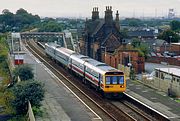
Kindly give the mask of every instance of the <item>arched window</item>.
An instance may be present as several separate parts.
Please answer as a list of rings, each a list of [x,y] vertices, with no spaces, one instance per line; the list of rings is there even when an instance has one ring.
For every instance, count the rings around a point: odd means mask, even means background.
[[[115,57],[115,63],[114,67],[117,68],[117,59]]]
[[[112,57],[110,55],[110,64],[111,66],[111,61]]]

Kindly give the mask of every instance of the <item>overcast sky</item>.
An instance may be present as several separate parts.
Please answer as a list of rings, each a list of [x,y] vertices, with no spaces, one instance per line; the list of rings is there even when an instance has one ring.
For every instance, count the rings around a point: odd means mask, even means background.
[[[100,17],[104,17],[105,6],[112,6],[113,10],[114,11],[119,10],[120,16],[131,17],[140,17],[145,16],[143,17],[151,16],[155,17],[156,16],[163,16],[167,15],[169,7],[170,8],[174,8],[176,13],[180,16],[180,0],[0,0],[0,12],[2,12],[2,10],[6,8],[10,10],[11,12],[15,13],[16,10],[20,8],[24,8],[25,9],[29,12],[33,14],[37,14],[41,16],[56,17],[89,17],[91,16],[91,12],[93,7],[99,7]]]

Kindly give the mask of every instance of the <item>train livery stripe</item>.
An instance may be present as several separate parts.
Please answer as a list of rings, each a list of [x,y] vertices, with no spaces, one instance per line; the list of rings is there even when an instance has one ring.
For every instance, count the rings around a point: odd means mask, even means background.
[[[85,75],[89,81],[96,85],[97,87],[98,85],[98,80],[96,79],[93,80],[93,77],[89,74],[85,73]]]
[[[88,80],[97,86],[98,86],[98,82],[100,82],[96,79],[93,80],[93,77],[89,74],[85,73],[85,77],[86,76]],[[72,66],[73,70],[76,71],[82,75],[84,74],[84,72],[80,69],[72,64],[69,65]],[[101,87],[103,87],[103,84],[101,84]]]
[[[84,73],[82,70],[75,66],[71,64],[70,65],[74,71],[78,72],[82,77]]]

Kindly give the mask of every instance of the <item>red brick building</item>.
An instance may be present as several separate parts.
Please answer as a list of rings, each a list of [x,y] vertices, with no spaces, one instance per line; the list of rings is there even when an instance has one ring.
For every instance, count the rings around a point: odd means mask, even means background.
[[[102,61],[113,67],[118,68],[118,64],[122,64],[123,65],[128,66],[128,64],[132,64],[132,66],[135,70],[136,73],[140,73],[144,72],[144,64],[145,60],[143,56],[142,58],[139,54],[138,50],[132,49],[121,46],[113,53],[105,52],[102,53]]]
[[[180,43],[171,43],[171,45],[164,43],[163,46],[161,46],[159,51],[157,52],[164,53],[166,51],[172,52],[178,54],[176,55],[180,55]]]

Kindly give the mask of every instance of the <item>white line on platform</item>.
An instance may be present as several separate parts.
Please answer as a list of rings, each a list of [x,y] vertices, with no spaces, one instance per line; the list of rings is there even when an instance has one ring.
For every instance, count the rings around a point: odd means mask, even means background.
[[[126,93],[125,94],[130,97],[134,100],[147,107],[157,113],[168,119],[169,119],[169,117],[165,115],[153,108],[142,102],[137,99]]]

